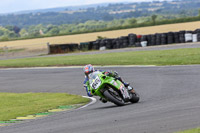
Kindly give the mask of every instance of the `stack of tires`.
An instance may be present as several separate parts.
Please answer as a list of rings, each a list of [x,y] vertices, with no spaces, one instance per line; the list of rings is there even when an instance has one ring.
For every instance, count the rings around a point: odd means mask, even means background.
[[[179,32],[174,32],[174,43],[180,43],[180,38],[179,40],[180,36],[179,38]]]
[[[117,45],[117,39],[113,39],[112,41],[112,45],[113,47],[111,48],[116,49],[118,48]]]
[[[129,43],[128,42],[128,37],[127,36],[123,36],[119,38],[121,41],[121,48],[125,48],[128,47]]]
[[[168,32],[167,35],[167,44],[173,44],[174,42],[174,33],[172,32]]]
[[[198,29],[194,31],[184,31],[163,33],[159,33],[146,35],[137,35],[132,33],[127,36],[122,36],[118,38],[110,39],[106,39],[98,40],[91,42],[80,43],[80,50],[84,51],[85,50],[91,50],[93,49],[98,50],[98,49],[102,50],[107,49],[111,49],[124,48],[132,46],[141,47],[159,45],[163,45],[176,43],[195,42],[200,41],[200,29]],[[65,51],[73,51],[74,48],[70,47],[69,48],[70,44],[67,48],[63,48],[67,46],[60,46],[58,51],[62,51],[62,49],[65,49]]]
[[[150,39],[151,43],[150,41],[151,45],[152,46],[156,45],[156,35],[154,34],[151,35],[151,41]]]
[[[105,39],[105,43],[106,49],[112,49],[113,48],[112,41],[114,39]]]
[[[121,48],[121,43],[122,43],[120,39],[118,37],[116,41],[116,46],[117,48]]]
[[[166,33],[162,33],[161,36],[161,45],[163,45],[167,44],[167,34]]]
[[[159,33],[155,34],[156,38],[156,41],[155,45],[161,45],[161,34],[157,34]]]
[[[135,46],[137,39],[137,38],[136,34],[129,34],[128,37],[129,42],[129,46]]]
[[[92,49],[97,50],[99,50],[100,46],[100,40],[97,40],[93,42]]]
[[[200,29],[198,29],[196,30],[197,36],[197,41],[200,42]]]
[[[151,35],[146,35],[147,42],[147,46],[151,46],[152,45],[151,42]]]
[[[181,43],[185,43],[185,31],[179,31],[179,42]]]

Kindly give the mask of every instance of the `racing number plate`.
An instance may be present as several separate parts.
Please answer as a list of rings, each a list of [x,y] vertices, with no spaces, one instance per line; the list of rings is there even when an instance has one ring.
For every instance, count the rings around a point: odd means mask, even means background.
[[[101,85],[101,81],[99,77],[97,76],[93,81],[91,84],[91,87],[94,89],[100,88],[98,87]]]

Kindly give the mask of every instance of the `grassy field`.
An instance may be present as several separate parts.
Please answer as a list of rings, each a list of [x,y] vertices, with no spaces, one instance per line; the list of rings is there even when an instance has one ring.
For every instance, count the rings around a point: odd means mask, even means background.
[[[62,105],[71,105],[76,104],[85,103],[89,102],[89,99],[83,98],[81,96],[71,95],[64,93],[18,93],[20,94],[12,93],[0,93],[0,99],[4,99],[2,100],[0,100],[0,121],[3,121],[13,119],[19,116],[25,116],[38,113],[45,112],[49,110],[50,109],[54,109]]]
[[[59,66],[80,65],[90,64],[97,65],[185,65],[196,64],[200,64],[200,48],[189,48],[187,49],[163,50],[159,51],[145,51],[129,52],[111,53],[103,54],[85,55],[63,56],[51,57],[29,58],[20,59],[4,60],[0,60],[0,67],[38,67],[55,66]]]
[[[174,132],[177,133],[200,133],[200,128],[194,128],[196,129],[184,130],[186,131]]]
[[[101,32],[92,33],[75,35],[60,36],[54,37],[40,38],[36,39],[22,40],[13,41],[5,42],[0,42],[0,48],[5,47],[3,46],[12,47],[16,49],[21,48],[25,48],[30,50],[41,49],[47,49],[47,42],[49,42],[51,44],[55,44],[72,43],[76,43],[92,41],[96,40],[98,36],[100,36],[110,38],[116,38],[122,36],[126,36],[130,33],[141,34],[150,34],[167,32],[171,31],[190,30],[194,30],[198,28],[200,28],[200,21],[196,21],[198,22],[193,22],[176,24],[172,24],[157,26],[146,27],[140,28],[136,28],[120,30],[111,31]]]

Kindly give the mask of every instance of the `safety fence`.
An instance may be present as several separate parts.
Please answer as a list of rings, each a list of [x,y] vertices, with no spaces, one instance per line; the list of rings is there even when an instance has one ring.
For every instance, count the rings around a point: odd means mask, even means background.
[[[141,47],[159,45],[164,45],[176,43],[180,43],[195,42],[199,42],[200,40],[200,29],[198,29],[194,31],[182,31],[176,32],[160,33],[145,35],[140,35],[132,34],[132,33],[127,36],[123,36],[118,38],[110,39],[105,39],[88,42],[82,43],[80,43],[80,50],[93,50],[93,49],[97,50],[112,49],[130,47]]]

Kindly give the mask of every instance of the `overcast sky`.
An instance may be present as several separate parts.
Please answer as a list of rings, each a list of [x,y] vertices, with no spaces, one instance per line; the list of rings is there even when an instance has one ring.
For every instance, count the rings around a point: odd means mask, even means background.
[[[58,7],[72,6],[77,5],[85,5],[90,4],[103,3],[120,2],[128,2],[149,1],[151,0],[0,0],[0,13],[7,13],[19,11],[29,10],[38,9],[42,9]]]

